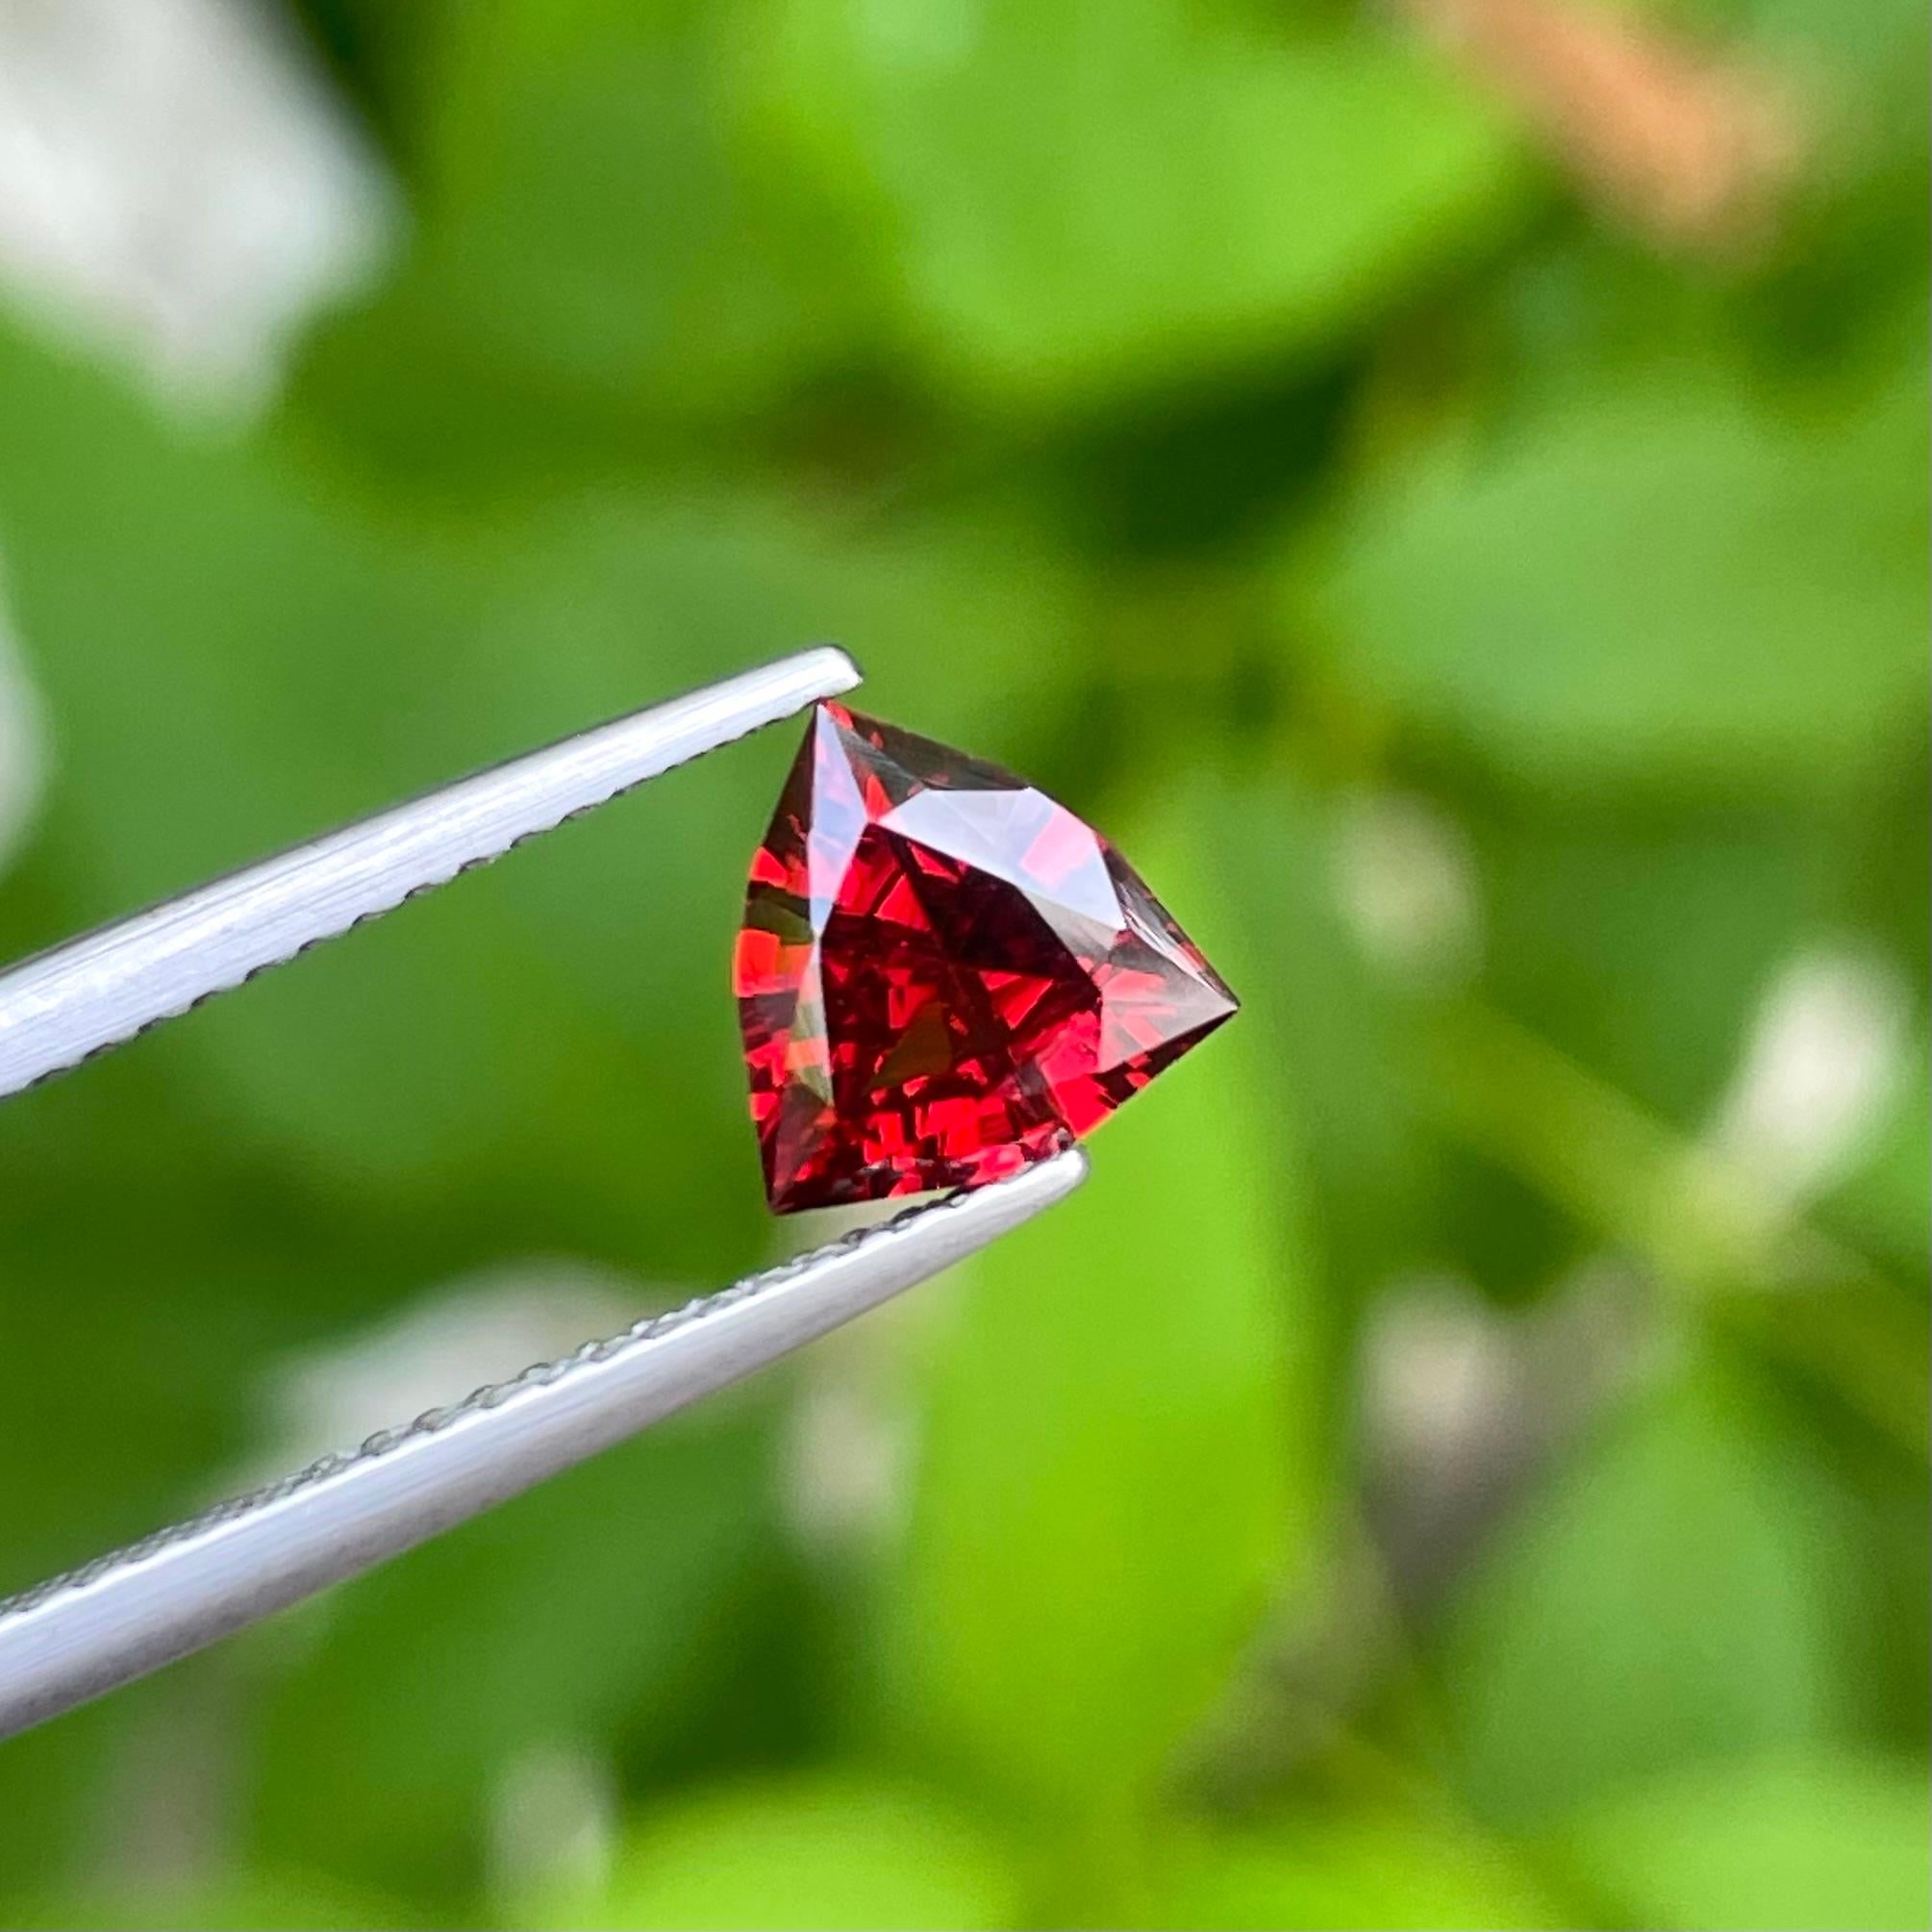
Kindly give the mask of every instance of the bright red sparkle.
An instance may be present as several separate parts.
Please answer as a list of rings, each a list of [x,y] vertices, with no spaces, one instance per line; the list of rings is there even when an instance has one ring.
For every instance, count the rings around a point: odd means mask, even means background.
[[[768,1198],[777,1213],[989,1182],[1046,1157],[1091,1128],[1238,1009],[1234,995],[1107,841],[1042,793],[993,766],[830,703],[819,705],[752,868],[734,974]]]

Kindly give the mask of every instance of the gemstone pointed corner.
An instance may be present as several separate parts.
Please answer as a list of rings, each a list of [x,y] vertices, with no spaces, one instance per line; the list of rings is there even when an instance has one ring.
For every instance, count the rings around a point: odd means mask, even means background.
[[[1139,876],[1103,837],[1041,791],[994,766],[827,701],[817,707],[752,866],[734,970],[754,1118],[771,1209],[782,1213],[991,1182],[1049,1156],[1088,1132],[1239,1009],[1236,997]]]

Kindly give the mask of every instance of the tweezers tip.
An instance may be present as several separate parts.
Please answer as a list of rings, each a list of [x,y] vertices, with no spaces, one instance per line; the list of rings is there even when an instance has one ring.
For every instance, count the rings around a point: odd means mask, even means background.
[[[824,696],[835,696],[855,688],[865,680],[863,670],[851,654],[841,646],[827,642],[816,646],[810,652],[818,674],[816,680],[824,687]]]

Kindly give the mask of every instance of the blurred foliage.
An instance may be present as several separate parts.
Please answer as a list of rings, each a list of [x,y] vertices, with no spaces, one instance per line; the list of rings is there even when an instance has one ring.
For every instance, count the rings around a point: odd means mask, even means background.
[[[1104,1134],[1085,1193],[909,1308],[280,1623],[0,1749],[0,1916],[40,1925],[1914,1925],[1927,1919],[1925,20],[1918,0],[1353,5],[1343,0],[439,4],[306,0],[296,24],[401,183],[411,232],[382,286],[313,326],[273,406],[241,429],[170,415],[58,337],[0,317],[0,565],[56,765],[30,839],[0,856],[0,949],[10,956],[472,765],[813,639],[851,644],[879,712],[1026,770],[1113,831],[1245,995],[1247,1014]],[[769,1255],[724,977],[740,877],[790,748],[779,733],[693,768],[0,1113],[0,1589],[93,1553],[289,1453],[281,1377],[471,1271],[580,1256],[667,1300]],[[1797,130],[1768,224],[1660,240],[1578,161],[1656,127],[1615,94],[1660,65],[1692,79],[1647,106],[1694,118],[1713,77],[1763,89]],[[1614,19],[1651,63],[1561,75],[1565,36]],[[1444,27],[1485,15],[1538,27],[1543,54],[1510,69]],[[1556,86],[1579,139],[1552,144],[1531,96]]]

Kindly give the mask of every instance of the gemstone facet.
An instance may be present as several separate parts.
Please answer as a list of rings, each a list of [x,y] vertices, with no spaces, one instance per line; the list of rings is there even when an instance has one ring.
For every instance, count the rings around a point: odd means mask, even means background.
[[[998,768],[828,702],[818,707],[751,871],[734,974],[768,1199],[777,1213],[991,1181],[1048,1156],[1090,1129],[1238,1009],[1234,995],[1107,841],[1042,793]]]

